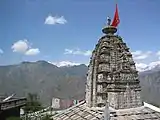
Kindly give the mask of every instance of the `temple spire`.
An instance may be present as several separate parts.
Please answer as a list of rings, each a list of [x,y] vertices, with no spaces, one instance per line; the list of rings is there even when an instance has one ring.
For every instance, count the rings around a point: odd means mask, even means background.
[[[87,76],[86,95],[86,103],[88,107],[102,107],[106,106],[106,102],[108,101],[110,106],[115,109],[119,109],[132,108],[142,106],[142,103],[140,94],[141,88],[139,83],[138,74],[133,60],[132,55],[127,46],[119,36],[117,36],[113,34],[117,32],[117,27],[120,21],[119,18],[117,5],[116,4],[116,9],[113,21],[112,24],[110,17],[107,17],[107,22],[106,26],[102,29],[102,32],[106,34],[101,38],[100,39],[93,53],[91,58]]]

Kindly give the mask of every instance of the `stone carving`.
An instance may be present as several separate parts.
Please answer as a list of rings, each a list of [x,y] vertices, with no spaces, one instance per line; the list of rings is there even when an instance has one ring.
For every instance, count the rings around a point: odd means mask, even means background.
[[[99,41],[97,45],[91,58],[89,67],[87,79],[86,98],[86,102],[89,107],[101,107],[106,105],[108,99],[108,101],[110,106],[116,109],[127,108],[137,107],[142,105],[142,102],[140,96],[140,91],[141,91],[138,78],[138,73],[136,70],[135,64],[133,60],[132,55],[127,46],[126,43],[123,42],[122,38],[113,34],[118,30],[114,30],[117,29],[109,26],[103,29],[104,33],[106,33]],[[110,25],[110,20],[108,17],[108,25]]]

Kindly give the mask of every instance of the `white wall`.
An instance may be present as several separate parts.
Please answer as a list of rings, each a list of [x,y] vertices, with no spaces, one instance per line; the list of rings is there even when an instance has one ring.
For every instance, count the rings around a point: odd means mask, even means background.
[[[59,107],[60,109],[60,99],[56,98],[52,98],[52,108],[58,109]]]

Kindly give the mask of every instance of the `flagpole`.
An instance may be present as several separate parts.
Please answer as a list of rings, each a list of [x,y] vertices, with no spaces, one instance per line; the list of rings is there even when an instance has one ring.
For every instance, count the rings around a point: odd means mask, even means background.
[[[117,34],[119,37],[119,26],[117,26]]]
[[[117,27],[117,34],[119,37],[119,24]],[[118,4],[117,0],[115,0],[115,4]]]

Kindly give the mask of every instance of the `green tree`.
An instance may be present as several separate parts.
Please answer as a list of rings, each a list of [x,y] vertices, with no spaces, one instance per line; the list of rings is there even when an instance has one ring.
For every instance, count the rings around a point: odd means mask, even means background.
[[[38,95],[36,94],[28,93],[26,106],[24,108],[25,113],[35,112],[41,110],[43,108],[40,102],[39,101]]]

